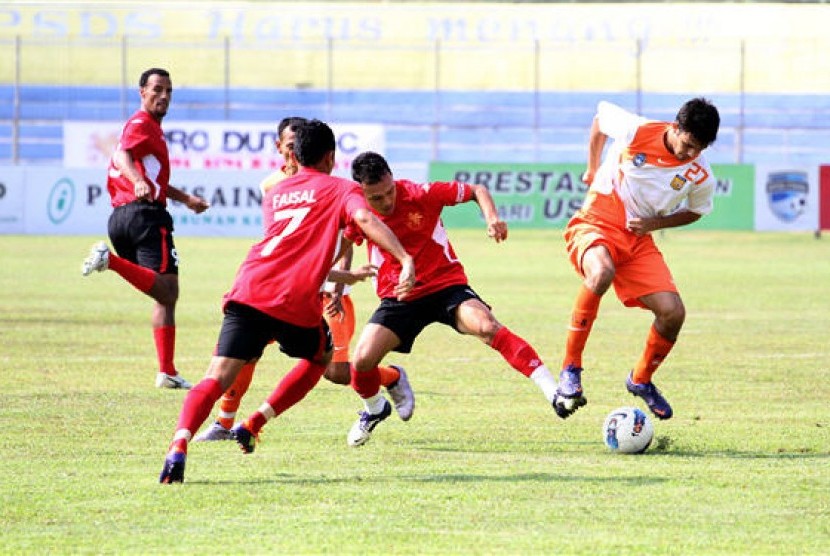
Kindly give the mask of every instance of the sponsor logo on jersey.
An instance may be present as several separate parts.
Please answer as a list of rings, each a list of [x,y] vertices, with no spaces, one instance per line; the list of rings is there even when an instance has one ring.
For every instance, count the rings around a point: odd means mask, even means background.
[[[805,212],[808,203],[809,185],[807,173],[799,171],[781,171],[768,173],[766,188],[769,206],[774,215],[785,222],[792,222]]]
[[[646,155],[643,153],[637,153],[632,159],[632,164],[636,167],[641,167],[646,161]]]

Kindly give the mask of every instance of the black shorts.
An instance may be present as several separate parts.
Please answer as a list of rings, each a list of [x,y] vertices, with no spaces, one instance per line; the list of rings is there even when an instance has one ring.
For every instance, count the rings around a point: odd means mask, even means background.
[[[412,301],[399,301],[394,298],[384,298],[369,320],[370,323],[382,325],[396,334],[400,340],[400,344],[393,350],[402,353],[410,353],[414,342],[417,337],[427,325],[437,322],[450,326],[457,330],[455,313],[458,306],[469,299],[476,299],[487,305],[467,284],[448,287]]]
[[[322,318],[319,326],[311,328],[299,327],[274,318],[252,307],[231,301],[225,305],[224,317],[216,349],[215,355],[248,361],[261,357],[266,346],[274,340],[278,343],[281,351],[291,357],[309,360],[319,360],[323,353],[332,350],[332,339],[328,326]]]
[[[127,260],[162,274],[178,274],[178,256],[173,239],[173,220],[166,208],[158,204],[145,201],[136,201],[115,208],[108,221],[108,231],[110,239],[117,255]]]

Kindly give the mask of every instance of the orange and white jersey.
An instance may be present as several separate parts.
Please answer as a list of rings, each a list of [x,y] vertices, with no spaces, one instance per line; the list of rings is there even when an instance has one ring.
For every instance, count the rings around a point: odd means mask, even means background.
[[[711,213],[716,182],[710,166],[702,154],[691,160],[679,160],[669,151],[664,142],[664,135],[670,123],[645,119],[609,102],[602,101],[598,104],[597,117],[600,131],[613,140],[602,164],[595,176],[592,186],[597,192],[608,194],[614,189],[621,199],[626,210],[627,219],[666,216],[683,208],[701,215]]]

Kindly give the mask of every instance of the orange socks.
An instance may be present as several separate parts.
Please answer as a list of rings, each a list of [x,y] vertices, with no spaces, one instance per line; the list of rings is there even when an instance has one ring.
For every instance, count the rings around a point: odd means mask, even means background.
[[[380,382],[382,387],[387,387],[395,383],[400,378],[400,374],[398,370],[393,367],[389,366],[378,366],[378,370],[380,374]]]
[[[601,297],[582,284],[576,298],[567,334],[565,355],[562,366],[563,369],[570,365],[576,367],[582,368],[582,355],[594,321],[597,315]]]
[[[641,357],[633,371],[632,378],[633,382],[637,384],[645,384],[651,382],[651,378],[673,347],[675,342],[670,341],[661,336],[653,325],[650,329],[645,348]]]
[[[243,397],[247,391],[252,381],[254,371],[256,366],[256,362],[246,363],[243,367],[242,367],[233,384],[223,395],[221,399],[219,416],[217,420],[225,429],[229,429],[233,427],[236,415]]]

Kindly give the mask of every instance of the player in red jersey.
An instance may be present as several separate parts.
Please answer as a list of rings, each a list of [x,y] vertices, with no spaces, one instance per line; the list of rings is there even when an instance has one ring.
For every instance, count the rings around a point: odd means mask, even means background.
[[[401,266],[372,240],[368,240],[369,262],[379,267],[375,286],[381,302],[360,335],[353,359],[352,385],[365,404],[365,408],[347,436],[348,445],[359,446],[368,441],[374,428],[390,414],[390,404],[379,391],[377,364],[391,350],[409,354],[416,338],[427,325],[438,322],[452,327],[461,334],[474,335],[501,354],[512,367],[535,382],[551,404],[556,391],[556,381],[531,345],[497,321],[490,308],[469,286],[467,276],[450,243],[440,218],[443,207],[473,201],[480,205],[487,227],[488,236],[500,243],[508,237],[507,224],[500,219],[488,190],[483,186],[452,182],[435,182],[421,185],[404,180],[395,180],[385,159],[377,153],[365,152],[354,159],[352,167],[353,179],[361,184],[363,194],[372,210],[396,235],[409,253],[413,254],[418,270],[418,280],[405,299],[397,299],[394,288],[402,271]],[[347,232],[349,238],[359,242],[364,234],[350,226]]]
[[[316,119],[297,126],[295,141],[295,154],[300,166],[298,173],[277,183],[273,197],[274,219],[262,240],[252,246],[224,300],[224,317],[216,349],[204,379],[191,390],[185,399],[160,478],[161,483],[183,482],[188,442],[208,416],[214,404],[234,381],[244,364],[261,356],[265,347],[274,340],[285,354],[300,360],[257,411],[232,430],[236,440],[245,452],[253,452],[256,437],[264,424],[301,400],[319,382],[331,357],[332,345],[319,297],[319,291],[337,257],[344,228],[354,226],[396,258],[402,268],[394,293],[397,298],[405,297],[416,282],[414,261],[394,235],[368,208],[359,188],[349,181],[328,175],[334,167],[335,139],[330,127]]]
[[[330,280],[325,283],[321,298],[324,309],[324,316],[331,332],[333,344],[333,355],[324,375],[326,379],[336,384],[350,385],[349,347],[355,330],[355,313],[348,287],[352,284],[376,275],[370,264],[351,271],[353,248],[349,244],[330,275]],[[284,163],[280,169],[270,174],[261,181],[263,221],[265,229],[273,222],[273,196],[276,191],[275,186],[285,179],[297,173],[299,166],[293,151],[296,128],[307,120],[301,117],[285,117],[278,123],[275,148],[283,157]],[[233,440],[232,430],[241,401],[251,384],[258,360],[252,360],[243,366],[233,384],[220,399],[218,415],[211,425],[194,437],[193,442]],[[409,420],[414,409],[414,397],[403,368],[396,366],[380,366],[381,384],[387,389],[398,413],[403,420]]]
[[[169,184],[170,173],[169,154],[160,123],[167,112],[172,94],[172,83],[168,72],[157,67],[144,71],[139,79],[141,107],[127,122],[111,159],[108,171],[107,186],[114,209],[109,219],[108,232],[117,257],[104,242],[96,243],[81,267],[84,277],[95,271],[113,270],[135,288],[154,299],[152,325],[159,366],[155,386],[166,388],[191,388],[190,383],[179,375],[174,364],[176,327],[175,308],[179,293],[178,272],[178,256],[173,240],[173,221],[166,207],[168,198],[181,202],[198,215],[208,208],[208,203],[200,197],[188,194]]]

